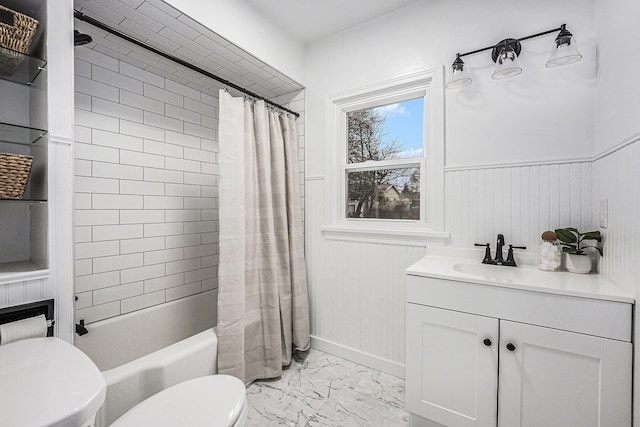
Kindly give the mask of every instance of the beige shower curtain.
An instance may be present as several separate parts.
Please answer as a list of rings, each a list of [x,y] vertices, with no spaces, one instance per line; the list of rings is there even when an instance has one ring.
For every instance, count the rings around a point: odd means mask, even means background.
[[[220,170],[219,190],[220,250],[218,301],[218,373],[236,376],[248,384],[257,379],[281,376],[282,366],[290,364],[293,349],[305,350],[309,349],[309,319],[298,165],[298,147],[295,118],[266,108],[263,101],[255,102],[233,97],[222,89],[219,94],[220,108],[219,120]]]

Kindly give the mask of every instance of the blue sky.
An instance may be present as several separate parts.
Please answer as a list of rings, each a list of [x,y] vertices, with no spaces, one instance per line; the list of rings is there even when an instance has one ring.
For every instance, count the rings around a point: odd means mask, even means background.
[[[411,100],[379,107],[378,111],[386,116],[385,127],[386,139],[390,140],[396,137],[402,150],[398,157],[411,157],[422,156],[423,150],[423,98]]]

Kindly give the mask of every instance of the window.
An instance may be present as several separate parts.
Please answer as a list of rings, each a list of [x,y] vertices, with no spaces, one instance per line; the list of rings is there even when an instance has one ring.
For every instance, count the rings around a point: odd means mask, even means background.
[[[329,108],[334,113],[329,118],[328,129],[333,139],[329,153],[328,198],[331,209],[331,224],[322,228],[326,237],[343,240],[380,240],[423,245],[431,239],[442,240],[449,237],[444,231],[444,109],[442,72],[441,68],[407,76],[329,97]]]
[[[347,112],[347,164],[346,169],[347,195],[347,218],[368,218],[410,220],[420,220],[421,206],[421,188],[420,177],[424,154],[423,119],[424,119],[423,98],[418,98],[401,102]],[[401,160],[410,159],[410,163]]]
[[[410,167],[408,168],[382,168],[370,171],[347,171],[347,218],[363,218],[420,220],[420,167]]]

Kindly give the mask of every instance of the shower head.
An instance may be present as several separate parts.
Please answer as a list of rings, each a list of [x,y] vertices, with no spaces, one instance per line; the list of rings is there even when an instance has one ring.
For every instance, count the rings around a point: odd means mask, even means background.
[[[92,38],[90,35],[81,33],[77,30],[74,30],[74,46],[80,46],[85,45],[92,42]]]

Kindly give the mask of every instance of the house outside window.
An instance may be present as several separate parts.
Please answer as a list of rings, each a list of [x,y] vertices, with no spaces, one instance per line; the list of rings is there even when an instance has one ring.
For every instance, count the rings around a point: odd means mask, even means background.
[[[329,119],[328,130],[334,138],[329,155],[331,173],[327,178],[329,200],[331,207],[331,223],[323,228],[324,235],[329,239],[389,241],[418,245],[422,245],[434,240],[442,241],[449,236],[444,231],[444,110],[442,68],[397,78],[352,91],[330,96],[328,103]]]
[[[420,178],[424,155],[424,97],[354,111],[347,113],[347,165],[346,170],[348,218],[365,218],[411,220],[421,220],[421,182]],[[398,160],[396,168],[388,166]],[[409,159],[413,164],[406,164],[405,159]],[[378,164],[386,165],[372,170]]]

